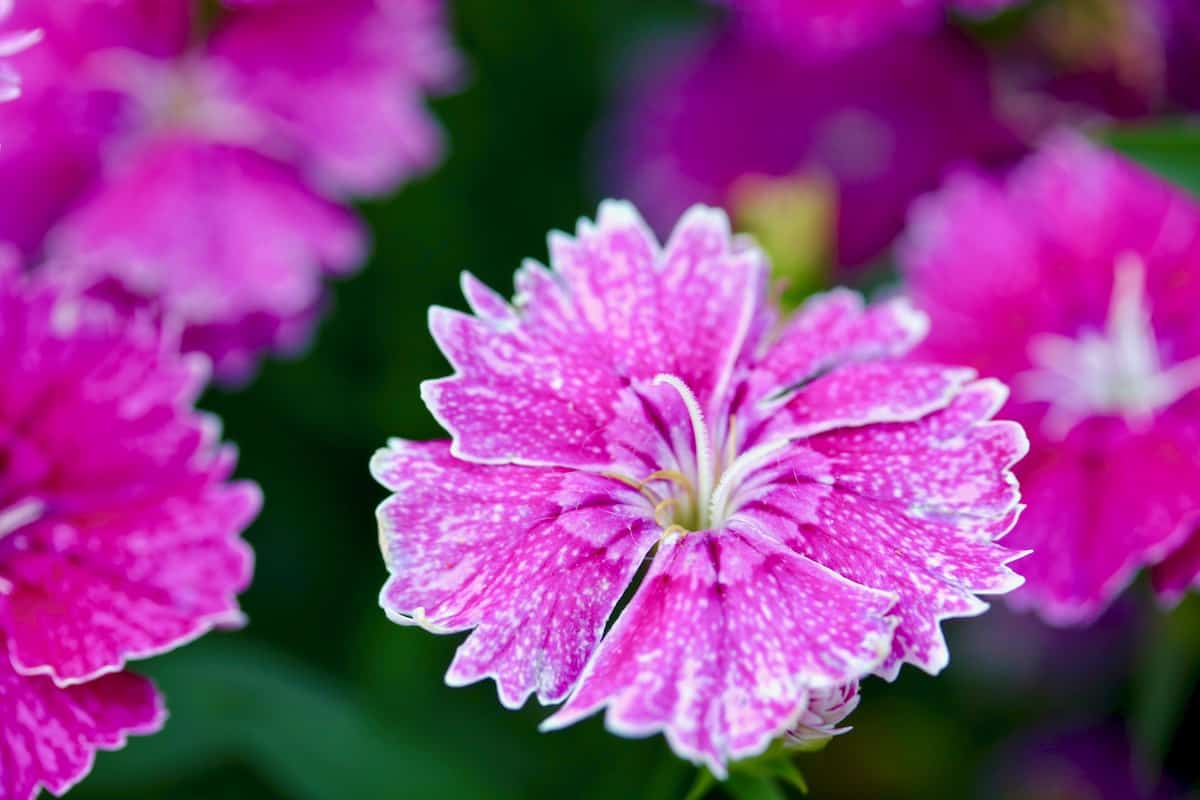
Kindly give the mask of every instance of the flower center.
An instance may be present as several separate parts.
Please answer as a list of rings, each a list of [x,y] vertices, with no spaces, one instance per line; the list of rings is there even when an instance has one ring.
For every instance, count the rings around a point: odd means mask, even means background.
[[[1023,399],[1050,403],[1045,424],[1050,433],[1062,437],[1082,419],[1096,415],[1121,416],[1134,426],[1144,426],[1157,410],[1169,405],[1200,386],[1200,356],[1163,368],[1145,295],[1145,265],[1139,256],[1129,253],[1117,260],[1106,326],[1103,331],[1085,330],[1076,339],[1055,334],[1042,334],[1031,339],[1028,352],[1034,368],[1017,376],[1016,386]]]
[[[687,413],[692,435],[691,448],[694,459],[676,458],[681,468],[657,470],[639,481],[613,472],[605,474],[640,491],[652,504],[655,521],[664,528],[664,535],[680,535],[695,531],[720,528],[738,508],[738,489],[744,486],[749,475],[771,455],[786,445],[786,440],[760,445],[740,454],[738,450],[736,416],[730,416],[726,419],[724,446],[718,450],[713,445],[713,432],[694,393],[686,383],[674,375],[659,374],[653,384],[670,386],[678,395]]]
[[[176,61],[166,62],[131,51],[116,49],[101,52],[92,57],[88,67],[95,79],[117,91],[134,98],[138,105],[141,127],[134,139],[167,131],[182,131],[201,134],[220,141],[234,143],[249,143],[261,135],[258,118],[229,92],[226,78],[219,65],[200,62],[187,57]]]

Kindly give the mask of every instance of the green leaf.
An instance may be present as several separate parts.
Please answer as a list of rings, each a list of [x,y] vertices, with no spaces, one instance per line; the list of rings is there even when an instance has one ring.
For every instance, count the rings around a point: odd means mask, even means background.
[[[282,796],[304,800],[338,800],[351,797],[376,798],[434,797],[465,798],[506,796],[469,762],[455,761],[451,754],[436,750],[411,733],[383,728],[347,688],[265,647],[214,640],[188,648],[154,663],[153,675],[166,694],[172,717],[163,733],[144,739],[132,739],[125,751],[104,757],[84,789],[113,796],[165,783],[227,761],[239,761],[251,767]]]
[[[1098,137],[1101,142],[1131,158],[1194,194],[1200,195],[1200,118],[1177,118],[1157,121],[1153,123],[1117,127],[1100,132]]]

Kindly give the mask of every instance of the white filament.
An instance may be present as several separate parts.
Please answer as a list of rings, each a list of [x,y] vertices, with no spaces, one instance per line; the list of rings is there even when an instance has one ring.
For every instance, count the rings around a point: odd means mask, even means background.
[[[698,505],[699,523],[701,530],[709,526],[709,501],[712,496],[715,465],[710,433],[698,400],[690,388],[676,376],[668,374],[659,374],[653,380],[654,384],[667,384],[676,390],[685,406],[693,429],[696,455],[697,479],[697,494],[696,501]]]

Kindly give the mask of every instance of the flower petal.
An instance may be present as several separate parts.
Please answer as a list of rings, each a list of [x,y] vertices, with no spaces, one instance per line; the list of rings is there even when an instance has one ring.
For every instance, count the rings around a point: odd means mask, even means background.
[[[216,484],[189,492],[178,487],[159,487],[137,507],[92,510],[76,515],[56,516],[48,531],[35,524],[16,534],[21,551],[7,557],[0,574],[12,587],[0,612],[0,626],[8,633],[13,665],[24,674],[48,674],[60,685],[73,685],[121,669],[127,661],[168,651],[219,626],[242,624],[236,595],[247,587],[252,570],[252,551],[237,535],[257,514],[261,501],[257,488],[248,484]]]
[[[33,800],[40,787],[61,796],[90,771],[96,749],[117,750],[124,746],[128,734],[141,735],[153,733],[160,729],[166,717],[160,696],[150,681],[130,673],[116,673],[76,687],[59,688],[47,677],[19,675],[9,664],[4,639],[0,635],[0,796],[8,800]]]
[[[969,385],[946,409],[914,423],[894,423],[830,431],[807,440],[803,443],[828,459],[828,472],[837,488],[906,506],[915,515],[935,517],[958,514],[983,518],[1001,518],[1016,508],[1020,494],[1011,468],[1028,452],[1028,442],[1020,426],[1011,421],[989,421],[1004,403],[1008,391],[996,380],[982,380]]]
[[[1183,544],[1171,553],[1161,562],[1155,565],[1151,572],[1152,585],[1163,603],[1172,605],[1178,602],[1188,590],[1200,587],[1200,526],[1197,526]]]
[[[684,217],[664,250],[629,204],[605,202],[596,224],[581,220],[575,239],[560,234],[550,237],[554,273],[529,263],[517,275],[515,317],[500,316],[493,308],[478,318],[437,308],[431,315],[431,330],[457,374],[422,385],[425,402],[452,435],[456,454],[474,461],[597,467],[609,464],[606,432],[620,393],[630,383],[670,372],[687,384],[706,407],[719,395],[757,322],[765,290],[766,270],[759,252],[735,247],[723,212],[698,207]]]
[[[508,466],[481,466],[452,457],[447,442],[416,443],[394,440],[372,460],[373,475],[396,494],[382,504],[378,513],[383,547],[391,576],[381,595],[381,603],[394,621],[446,632],[475,628],[460,648],[446,680],[455,686],[493,677],[504,705],[519,708],[534,691],[544,704],[565,698],[598,642],[608,618],[657,535],[644,515],[622,505],[621,496],[633,491],[615,480],[567,471]]]
[[[1111,441],[1101,450],[1075,440],[1040,446],[1017,470],[1029,508],[1006,543],[1034,550],[1018,569],[1029,581],[1009,599],[1013,606],[1036,609],[1046,621],[1060,625],[1091,623],[1133,579],[1138,569],[1170,559],[1155,575],[1157,588],[1170,600],[1195,579],[1184,570],[1194,562],[1185,543],[1200,520],[1200,453],[1194,437],[1179,439],[1165,425],[1152,431]],[[1172,559],[1168,555],[1182,546],[1184,550]]]
[[[120,307],[157,304],[186,323],[185,344],[193,331],[209,332],[218,327],[238,336],[200,337],[201,342],[221,341],[226,349],[211,351],[217,375],[234,382],[250,374],[261,350],[293,351],[304,344],[307,331],[286,323],[298,319],[310,322],[322,298],[322,278],[327,274],[344,274],[356,268],[362,256],[362,233],[350,213],[313,193],[288,168],[247,150],[176,137],[145,148],[134,163],[113,178],[60,224],[47,243],[54,273]]]
[[[774,393],[814,378],[823,371],[847,362],[867,361],[907,353],[928,332],[928,321],[924,314],[913,309],[906,300],[898,299],[865,307],[861,295],[851,290],[836,289],[812,297],[797,311],[763,357],[756,364],[754,380],[764,394]]]
[[[677,754],[707,765],[718,777],[725,774],[725,763],[762,752],[773,739],[803,721],[811,690],[828,689],[868,674],[887,653],[895,621],[885,616],[895,596],[857,585],[767,539],[733,529],[692,533],[664,540],[641,587],[605,639],[568,702],[543,727],[563,728],[607,705],[607,727],[622,735],[643,736],[662,731]]]
[[[761,441],[808,436],[838,428],[918,420],[946,406],[976,375],[973,369],[895,361],[846,363],[782,395],[768,396],[760,406],[760,413],[766,415],[754,438]]]
[[[1002,400],[1004,390],[992,381],[974,383],[942,411],[917,421],[830,432],[805,442],[814,449],[808,454],[802,451],[767,466],[751,482],[762,487],[736,512],[769,536],[775,536],[800,553],[860,584],[898,592],[899,600],[893,611],[899,618],[893,650],[878,672],[890,680],[905,660],[935,674],[947,664],[948,652],[938,623],[941,619],[979,614],[987,607],[974,595],[1008,592],[1022,581],[1006,564],[1022,555],[994,543],[1015,521],[1017,496],[1010,468],[1027,447],[1024,435],[1014,423],[986,423]]]

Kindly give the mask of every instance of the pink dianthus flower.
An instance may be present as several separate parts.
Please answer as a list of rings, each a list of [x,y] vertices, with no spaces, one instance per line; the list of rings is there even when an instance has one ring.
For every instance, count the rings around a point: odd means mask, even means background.
[[[193,411],[193,403],[208,374],[204,356],[178,356],[174,337],[141,316],[125,317],[94,301],[76,298],[45,282],[32,283],[2,269],[0,287],[0,798],[29,800],[40,785],[59,794],[89,771],[94,750],[120,748],[126,734],[154,732],[166,718],[156,690],[148,681],[124,671],[126,662],[171,650],[213,628],[242,624],[236,596],[249,583],[253,555],[239,536],[259,510],[260,494],[255,485],[228,481],[236,458],[231,448],[220,445],[216,421]]]
[[[727,763],[762,752],[777,735],[829,735],[856,699],[855,681],[872,673],[893,679],[905,661],[937,673],[949,659],[939,621],[985,610],[978,594],[1007,592],[1021,581],[1006,565],[1019,554],[995,543],[1017,516],[1018,491],[1009,470],[1027,446],[1017,424],[989,421],[1006,394],[996,381],[976,381],[972,370],[913,363],[900,358],[925,334],[926,319],[900,300],[868,308],[849,290],[815,297],[789,319],[781,319],[767,295],[767,264],[758,249],[732,236],[724,213],[699,206],[688,212],[662,247],[630,204],[603,203],[596,223],[581,221],[576,236],[550,235],[551,270],[529,261],[518,272],[512,305],[467,275],[462,284],[473,315],[434,308],[430,328],[456,374],[423,385],[425,403],[451,434],[450,441],[392,441],[372,462],[373,475],[395,493],[377,512],[390,576],[380,600],[392,620],[443,633],[470,630],[446,677],[453,686],[494,677],[504,706],[519,707],[534,693],[544,703],[566,702],[544,727],[561,728],[606,707],[609,729],[633,737],[663,731],[675,751],[724,775]],[[651,563],[632,598],[606,633],[606,623],[646,559]]]
[[[957,176],[915,211],[902,259],[915,302],[932,318],[932,333],[920,350],[921,356],[971,365],[1012,385],[1014,393],[1003,413],[1023,423],[1032,441],[1031,455],[1016,467],[1029,507],[1008,542],[1034,551],[1019,567],[1027,583],[1009,599],[1019,607],[1032,607],[1053,624],[1092,622],[1143,566],[1153,565],[1152,581],[1165,598],[1175,598],[1200,577],[1200,410],[1200,248],[1200,207],[1192,197],[1131,163],[1071,135],[1062,134],[1003,181],[967,174]]]

